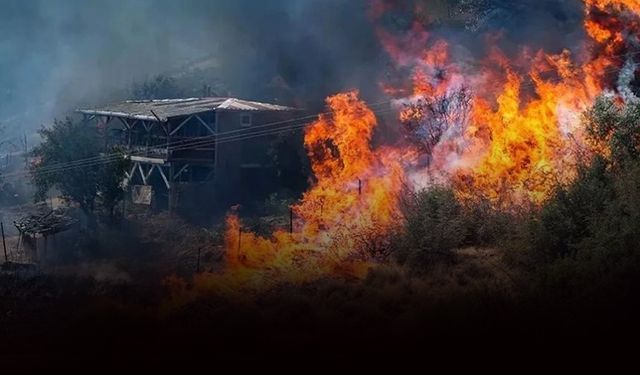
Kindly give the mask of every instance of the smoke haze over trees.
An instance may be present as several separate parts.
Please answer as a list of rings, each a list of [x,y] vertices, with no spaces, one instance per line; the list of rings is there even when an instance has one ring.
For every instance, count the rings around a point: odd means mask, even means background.
[[[28,1],[6,0],[0,6],[3,21],[0,25],[0,121],[8,124],[12,132],[35,131],[41,124],[81,106],[132,97],[131,86],[162,74],[190,86],[185,95],[205,93],[226,94],[260,100],[281,102],[316,109],[327,95],[346,89],[358,88],[367,96],[381,95],[377,82],[386,72],[385,58],[368,15],[369,0],[344,1],[278,0],[264,2],[249,0],[190,0],[177,2],[168,0],[123,2],[87,1]],[[403,33],[416,17],[451,37],[464,36],[468,47],[475,45],[470,37],[491,29],[504,29],[505,44],[516,46],[519,38],[535,39],[552,46],[564,46],[567,39],[581,35],[581,1],[553,0],[540,7],[539,2],[471,1],[419,0],[405,3],[423,3],[424,14],[394,13],[384,20],[384,28]],[[527,14],[526,26],[517,21]]]

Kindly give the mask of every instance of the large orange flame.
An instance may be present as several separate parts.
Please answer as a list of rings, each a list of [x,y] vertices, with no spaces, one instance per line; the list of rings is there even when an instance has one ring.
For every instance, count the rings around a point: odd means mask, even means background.
[[[393,146],[372,147],[377,118],[355,91],[338,94],[327,99],[329,114],[320,116],[307,130],[304,141],[310,157],[315,181],[312,187],[292,209],[296,217],[294,231],[280,229],[267,238],[243,231],[239,218],[233,213],[227,219],[225,273],[200,275],[197,285],[235,290],[239,287],[261,288],[279,282],[303,282],[330,275],[362,277],[372,264],[372,257],[362,250],[379,233],[385,233],[393,229],[400,215],[399,203],[404,189],[416,189],[437,181],[451,181],[462,198],[485,197],[500,207],[542,203],[556,184],[571,180],[575,158],[570,150],[586,148],[580,116],[606,89],[624,98],[624,81],[618,72],[628,66],[635,73],[634,42],[629,42],[629,34],[637,41],[640,29],[640,2],[636,0],[585,0],[585,30],[591,41],[589,51],[579,51],[577,59],[569,50],[554,55],[541,51],[533,53],[524,47],[520,56],[511,59],[494,46],[485,60],[472,63],[453,61],[446,41],[432,39],[424,24],[416,20],[405,34],[399,35],[377,28],[377,34],[394,64],[411,73],[403,82],[384,82],[385,92],[392,96],[399,111],[398,119],[408,134],[404,141]],[[385,0],[373,0],[370,16],[375,22],[398,4]]]
[[[581,115],[606,88],[621,90],[617,72],[633,59],[628,40],[624,35],[639,35],[638,20],[639,1],[585,0],[585,30],[593,41],[592,56],[577,65],[568,49],[556,55],[541,51],[532,54],[524,48],[521,56],[510,59],[494,46],[485,61],[458,64],[451,61],[447,43],[441,40],[430,41],[422,28],[415,27],[423,42],[423,50],[413,56],[412,96],[403,98],[399,93],[407,92],[385,85],[386,90],[402,104],[399,119],[418,141],[428,145],[423,149],[430,154],[430,164],[427,169],[430,179],[433,174],[453,176],[460,196],[468,198],[482,196],[503,207],[521,203],[538,204],[545,200],[554,186],[573,178],[574,151],[586,147],[581,124]],[[404,36],[393,39],[383,32],[378,33],[384,35],[383,44],[394,61],[405,66],[410,64],[405,52],[399,60],[397,51],[408,41],[418,39]],[[469,96],[470,105],[451,110],[450,104],[463,89]],[[436,111],[443,108],[447,112],[444,116]],[[449,130],[463,127],[463,132]],[[452,141],[451,132],[458,138]],[[461,109],[469,113],[461,116]]]
[[[293,233],[286,229],[275,231],[268,239],[243,230],[239,219],[234,213],[228,217],[225,237],[226,257],[226,271],[223,275],[209,274],[199,276],[197,284],[236,291],[239,287],[260,288],[267,287],[273,282],[302,282],[316,279],[324,275],[339,275],[345,277],[363,277],[370,266],[372,259],[363,247],[368,245],[366,240],[372,232],[386,233],[396,222],[399,215],[399,198],[403,189],[404,173],[403,160],[411,160],[410,152],[388,148],[372,149],[371,141],[377,122],[375,115],[359,98],[356,91],[336,95],[326,100],[331,112],[321,117],[308,128],[305,139],[316,181],[313,186],[292,209],[296,217]]]

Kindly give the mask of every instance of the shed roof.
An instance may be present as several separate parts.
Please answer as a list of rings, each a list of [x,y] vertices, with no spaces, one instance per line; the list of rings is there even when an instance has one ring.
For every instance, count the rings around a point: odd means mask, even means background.
[[[293,108],[272,104],[257,102],[225,97],[209,97],[207,98],[167,99],[157,100],[131,100],[107,106],[91,109],[79,109],[77,112],[90,115],[111,116],[150,121],[158,121],[157,115],[161,121],[176,117],[192,115],[207,112],[220,110],[239,111],[291,111],[296,110]]]
[[[14,223],[17,229],[23,234],[31,236],[38,235],[38,234],[45,235],[53,234],[67,230],[78,222],[78,220],[70,216],[68,216],[65,210],[59,208],[54,210],[50,210],[46,213],[42,212],[31,213],[22,217],[16,221]]]

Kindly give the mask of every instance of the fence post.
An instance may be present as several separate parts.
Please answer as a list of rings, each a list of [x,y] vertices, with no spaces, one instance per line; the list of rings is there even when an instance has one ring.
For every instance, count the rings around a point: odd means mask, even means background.
[[[291,235],[293,232],[293,210],[290,206],[289,225],[289,231]]]
[[[5,263],[8,263],[8,257],[6,245],[5,239],[5,235],[3,222],[0,222],[0,226],[2,237],[4,251]]]

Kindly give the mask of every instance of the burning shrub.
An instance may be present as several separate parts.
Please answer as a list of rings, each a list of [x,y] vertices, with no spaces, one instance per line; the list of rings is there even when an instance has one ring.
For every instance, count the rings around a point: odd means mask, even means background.
[[[464,86],[456,90],[439,96],[419,96],[403,104],[403,108],[400,114],[400,120],[409,138],[422,152],[431,157],[435,148],[445,138],[450,139],[461,136],[467,123],[471,107],[472,96],[468,88]]]
[[[640,132],[637,125],[640,105],[631,103],[622,108],[609,99],[601,98],[586,115],[586,127],[592,142],[601,153],[578,167],[577,178],[570,184],[557,186],[551,198],[515,231],[515,241],[509,246],[524,255],[523,260],[531,266],[552,265],[559,262],[579,267],[588,264],[591,271],[600,269],[609,272],[614,265],[621,265],[636,257],[637,239],[640,235],[640,207],[637,203],[640,199],[640,159],[637,151],[640,145]]]
[[[391,256],[393,252],[393,242],[395,238],[394,234],[388,232],[392,232],[392,228],[387,228],[376,226],[373,227],[358,233],[354,233],[354,242],[356,254],[363,261],[386,262]]]
[[[416,194],[413,201],[408,204],[405,215],[405,228],[399,242],[396,254],[399,263],[407,265],[416,271],[424,271],[435,263],[452,261],[455,256],[453,250],[463,244],[468,233],[462,213],[462,208],[457,200],[453,191],[442,187],[438,187],[428,190],[424,190]]]
[[[610,155],[612,165],[620,165],[630,161],[636,161],[640,159],[640,104],[636,103],[622,106],[616,103],[613,98],[602,96],[597,99],[592,109],[586,112],[585,120],[585,127],[590,140],[598,150]]]

